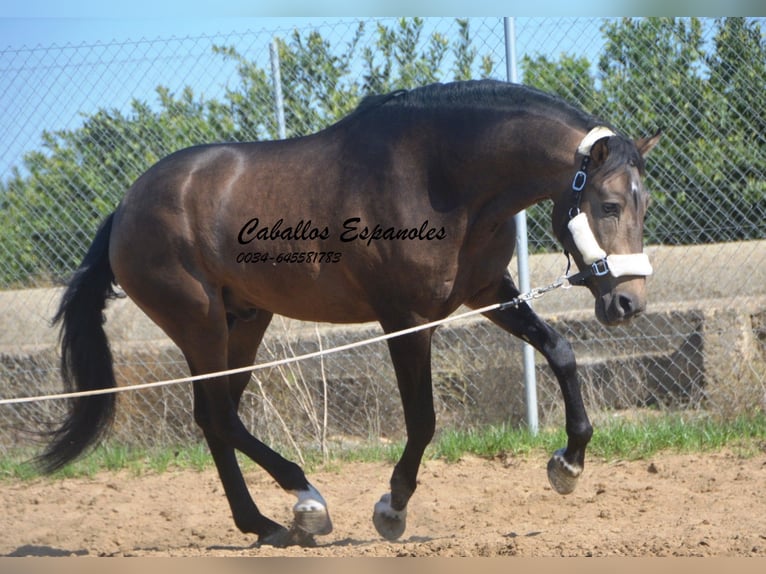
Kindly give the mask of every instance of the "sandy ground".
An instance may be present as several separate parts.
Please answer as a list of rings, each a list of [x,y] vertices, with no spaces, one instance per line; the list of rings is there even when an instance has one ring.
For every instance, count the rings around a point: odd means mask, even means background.
[[[428,460],[421,469],[419,488],[410,504],[407,531],[400,542],[380,540],[371,522],[372,506],[386,486],[391,465],[363,463],[345,464],[313,474],[310,478],[328,501],[335,528],[331,534],[317,539],[317,547],[276,548],[256,545],[254,537],[236,531],[215,471],[172,471],[162,474],[101,473],[94,478],[0,482],[0,556],[306,556],[310,557],[429,556],[633,556],[714,556],[723,557],[766,556],[766,452],[750,459],[727,452],[695,455],[660,455],[650,460],[605,462],[591,459],[576,491],[565,498],[552,491],[545,476],[545,459],[538,457],[484,459],[468,457],[456,463]],[[262,471],[252,471],[246,476],[260,508],[273,518],[288,524],[294,498],[280,490]]]

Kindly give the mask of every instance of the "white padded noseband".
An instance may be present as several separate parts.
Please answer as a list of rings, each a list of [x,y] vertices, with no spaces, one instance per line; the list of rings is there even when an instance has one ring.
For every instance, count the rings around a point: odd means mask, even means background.
[[[615,278],[625,276],[649,276],[653,274],[653,269],[646,253],[624,254],[616,254],[608,255],[599,245],[590,227],[586,214],[581,212],[569,221],[568,227],[578,250],[586,265],[593,265],[604,260],[609,273]]]

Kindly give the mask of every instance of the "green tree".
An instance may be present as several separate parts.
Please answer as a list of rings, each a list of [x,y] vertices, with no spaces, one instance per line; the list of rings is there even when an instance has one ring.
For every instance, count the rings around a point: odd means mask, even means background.
[[[764,236],[766,215],[766,118],[763,113],[766,90],[766,40],[759,24],[744,18],[725,18],[717,21],[717,31],[714,39],[715,51],[706,60],[710,70],[710,94],[708,106],[709,123],[718,135],[719,147],[716,151],[710,141],[706,142],[709,153],[722,153],[724,160],[718,169],[710,170],[708,176],[717,186],[731,189],[722,200],[726,202],[725,209],[731,228],[723,239],[733,239]]]
[[[573,104],[589,110],[595,111],[603,107],[601,100],[602,92],[598,91],[595,84],[596,77],[592,74],[590,61],[584,57],[578,57],[562,54],[559,60],[553,60],[543,54],[534,58],[525,55],[522,59],[523,79],[524,83],[554,94]]]
[[[211,141],[232,139],[233,127],[224,108],[216,102],[205,102],[196,98],[189,87],[179,96],[174,96],[165,87],[158,87],[159,111],[154,111],[145,103],[134,99],[128,116],[117,110],[102,109],[85,119],[80,129],[43,133],[42,150],[28,153],[24,158],[25,176],[16,168],[9,179],[0,186],[0,246],[4,252],[0,283],[9,286],[25,284],[31,280],[46,282],[60,278],[76,267],[96,228],[105,215],[112,211],[125,191],[144,170],[160,158],[193,141]]]
[[[705,83],[701,71],[704,62],[702,29],[699,19],[648,18],[644,19],[626,18],[606,23],[602,29],[607,43],[598,65],[605,97],[606,116],[627,133],[645,135],[661,127],[664,132],[662,143],[652,154],[650,171],[655,203],[652,213],[663,212],[664,218],[649,218],[647,229],[651,242],[672,243],[701,236],[700,219],[695,223],[687,218],[701,183],[699,171],[699,153],[695,143],[690,145],[689,135],[700,133],[700,113],[704,108]]]
[[[650,218],[648,225],[650,242],[693,243],[751,238],[763,233],[762,225],[752,225],[755,205],[760,203],[763,217],[764,137],[753,132],[758,126],[755,110],[761,108],[764,91],[764,47],[760,26],[740,18],[715,21],[716,34],[711,51],[703,42],[702,25],[700,19],[630,18],[604,26],[607,45],[599,63],[606,105],[618,124],[633,133],[642,134],[661,126],[664,130],[662,145],[653,152],[650,171],[656,206],[653,211],[663,213],[663,218]]]
[[[766,90],[766,45],[759,21],[742,18],[724,18],[714,21],[668,18],[606,20],[601,29],[605,44],[597,63],[577,55],[523,57],[523,82],[551,91],[612,123],[634,137],[664,128],[662,143],[651,154],[648,184],[655,201],[647,227],[651,243],[694,243],[764,237],[766,214],[766,130],[763,101]],[[113,209],[129,185],[156,160],[180,148],[202,142],[273,139],[278,137],[271,72],[231,47],[217,46],[213,52],[235,64],[239,79],[219,100],[201,98],[188,87],[176,94],[159,85],[154,103],[135,100],[127,112],[104,108],[84,118],[80,128],[42,134],[40,149],[26,155],[22,166],[0,183],[0,283],[4,287],[54,282],[68,275],[76,267],[100,220]],[[390,25],[378,24],[368,33],[361,22],[346,45],[334,46],[317,31],[296,32],[278,42],[288,138],[317,131],[350,112],[364,95],[417,86],[435,81],[491,76],[495,67],[491,53],[483,54],[472,43],[469,20],[456,20],[457,31],[451,39],[438,32],[427,34],[424,19],[400,19]],[[548,229],[548,206],[538,206],[529,211],[537,249],[556,248]]]
[[[605,44],[594,74],[588,72],[592,64],[585,59],[562,54],[557,61],[544,56],[523,59],[524,81],[557,94],[607,120],[634,138],[663,128],[663,138],[650,157],[648,185],[655,201],[646,228],[649,243],[695,243],[764,237],[766,213],[766,134],[762,112],[766,81],[766,50],[763,33],[758,22],[741,18],[725,18],[712,22],[713,42],[706,42],[702,20],[695,18],[625,18],[607,21],[602,27]],[[547,229],[544,212],[539,207],[529,211],[533,229]],[[536,241],[546,249],[553,241],[549,233]]]
[[[299,31],[295,30],[290,43],[279,42],[279,55],[284,98],[285,122],[290,131],[288,135],[304,135],[315,131],[330,122],[351,112],[362,94],[358,84],[348,79],[350,72],[352,59],[356,54],[357,45],[364,30],[364,24],[360,23],[351,42],[338,54],[328,41],[315,31],[309,32],[305,40]]]

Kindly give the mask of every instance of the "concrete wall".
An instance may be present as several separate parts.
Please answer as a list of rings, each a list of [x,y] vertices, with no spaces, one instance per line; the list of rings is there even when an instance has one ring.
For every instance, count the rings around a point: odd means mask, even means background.
[[[718,305],[726,307],[731,305],[726,301],[733,298],[766,296],[766,240],[697,246],[669,247],[664,246],[647,248],[656,273],[648,279],[649,308],[667,305],[693,303],[700,300],[721,299]],[[57,333],[48,325],[60,298],[60,289],[51,288],[0,292],[0,352],[16,352],[20,350],[45,348],[56,344]],[[107,313],[107,332],[114,346],[165,339],[164,333],[127,299],[111,301]],[[593,309],[593,299],[586,289],[573,288],[552,293],[534,303],[536,310],[547,317],[556,317],[562,313]],[[531,282],[533,286],[548,285],[565,271],[566,260],[562,254],[535,255],[530,258]],[[288,320],[274,322],[268,333],[271,337],[304,329],[313,330],[312,326]],[[515,258],[510,267],[516,275]]]

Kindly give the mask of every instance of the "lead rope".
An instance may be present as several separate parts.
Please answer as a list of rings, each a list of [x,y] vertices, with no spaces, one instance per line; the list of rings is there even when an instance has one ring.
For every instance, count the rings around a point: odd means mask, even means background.
[[[539,298],[549,292],[561,287],[567,288],[568,281],[565,276],[544,287],[536,288],[521,294],[509,301],[490,305],[406,329],[318,351],[239,368],[168,380],[102,389],[26,397],[0,399],[0,406],[53,400],[78,398],[154,388],[179,384],[271,368],[344,351],[424,330],[469,317],[497,310],[504,310],[512,307],[517,308],[523,303]]]

